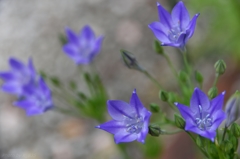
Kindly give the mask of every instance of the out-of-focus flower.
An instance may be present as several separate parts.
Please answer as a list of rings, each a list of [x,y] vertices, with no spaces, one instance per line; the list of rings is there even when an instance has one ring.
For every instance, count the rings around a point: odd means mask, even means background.
[[[145,142],[146,135],[148,134],[148,125],[151,114],[143,105],[137,95],[136,90],[134,90],[129,104],[123,101],[117,100],[109,100],[107,103],[108,107],[108,111],[113,120],[107,122],[95,127],[104,130],[112,134],[114,134],[115,143],[117,144],[123,142],[130,142],[136,140],[143,143]]]
[[[224,99],[224,96],[225,92],[223,92],[219,95],[210,101],[203,91],[197,88],[195,88],[190,103],[190,107],[188,107],[179,103],[175,103],[179,110],[186,123],[185,128],[186,131],[190,131],[200,135],[213,141],[216,135],[216,130],[222,122],[226,117],[225,113],[223,112],[222,107]]]
[[[177,47],[183,50],[187,42],[192,36],[194,33],[197,17],[198,19],[199,14],[196,14],[190,21],[190,17],[188,12],[182,1],[181,1],[176,4],[171,13],[171,14],[167,11],[158,3],[157,3],[160,22],[154,22],[149,25],[149,27],[153,32],[157,39],[161,41],[163,46],[170,46]]]
[[[24,87],[30,83],[34,83],[39,80],[39,76],[37,75],[33,66],[32,61],[30,58],[27,66],[22,63],[16,59],[12,58],[9,59],[9,64],[12,70],[4,72],[0,72],[0,78],[4,80],[4,83],[1,88],[2,88],[3,91],[9,93],[19,96],[23,96],[24,92]]]
[[[74,33],[71,29],[67,28],[66,27],[66,32],[68,40],[68,43],[63,46],[63,51],[77,64],[89,64],[93,59],[100,51],[102,43],[103,37],[103,36],[96,38],[94,33],[90,26],[87,25],[83,27],[80,34],[79,35]]]
[[[225,125],[227,127],[228,127],[235,121],[240,117],[240,92],[238,91],[236,91],[236,93],[232,95],[230,99],[227,101],[226,108],[225,110],[227,115],[227,119]]]
[[[25,110],[28,116],[36,115],[41,114],[52,108],[53,108],[53,104],[50,90],[42,78],[41,77],[37,84],[36,83],[32,85],[31,84],[27,86],[24,88],[25,94],[25,96],[21,99],[18,101],[14,102],[14,106],[15,105]]]

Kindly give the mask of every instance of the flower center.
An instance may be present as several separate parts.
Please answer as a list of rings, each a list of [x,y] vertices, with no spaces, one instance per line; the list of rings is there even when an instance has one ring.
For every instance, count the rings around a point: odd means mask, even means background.
[[[212,125],[213,124],[212,119],[209,113],[204,112],[202,111],[202,107],[203,106],[199,105],[199,117],[195,118],[195,122],[197,126],[200,130],[208,130]]]
[[[144,122],[142,117],[139,117],[136,113],[133,118],[125,117],[124,123],[126,124],[126,131],[132,134],[133,133],[139,134],[137,133],[141,132],[143,125]]]
[[[171,28],[168,32],[168,37],[171,42],[177,42],[179,37],[183,32],[181,30],[179,25],[176,26]]]

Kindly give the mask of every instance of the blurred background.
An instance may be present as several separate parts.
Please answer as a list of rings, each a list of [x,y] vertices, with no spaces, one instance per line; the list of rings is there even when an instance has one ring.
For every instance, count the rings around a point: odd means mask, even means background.
[[[42,70],[51,75],[58,76],[64,82],[74,78],[80,85],[80,89],[84,92],[86,87],[79,78],[79,73],[76,66],[62,51],[58,36],[63,33],[66,25],[77,32],[86,24],[90,25],[98,36],[103,34],[105,37],[101,53],[95,58],[94,63],[107,90],[110,99],[117,99],[129,101],[132,90],[137,87],[139,97],[147,108],[151,102],[158,103],[164,111],[168,112],[172,118],[171,110],[158,98],[158,90],[153,83],[142,74],[136,71],[127,69],[122,62],[119,50],[123,48],[135,54],[139,62],[143,66],[168,90],[177,90],[177,84],[164,59],[153,51],[152,45],[155,38],[148,26],[151,22],[159,20],[156,4],[156,0],[25,0],[0,0],[0,70],[8,70],[8,57],[15,57],[25,62],[32,56],[36,70]],[[11,104],[15,100],[13,96],[0,92],[0,141],[1,159],[120,159],[124,159],[114,142],[112,134],[93,128],[100,123],[93,120],[68,116],[51,111],[39,116],[26,117],[25,112]],[[187,45],[190,62],[205,76],[203,91],[207,92],[215,77],[213,65],[219,59],[224,59],[227,64],[227,70],[218,83],[219,91],[227,90],[227,97],[240,88],[240,0],[185,0],[184,2],[190,13],[191,17],[196,13],[200,13],[194,35]],[[132,159],[197,159],[202,157],[193,144],[190,138],[184,132],[176,135],[155,138],[148,135],[147,140],[154,140],[155,145],[145,145],[135,142],[129,144],[128,153]],[[164,47],[177,69],[182,67],[182,57],[176,48]],[[162,5],[170,11],[177,2],[176,0],[158,0]]]

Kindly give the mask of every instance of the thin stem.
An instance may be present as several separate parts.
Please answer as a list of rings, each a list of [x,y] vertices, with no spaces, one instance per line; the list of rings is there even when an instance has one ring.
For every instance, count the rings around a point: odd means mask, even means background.
[[[224,141],[227,130],[227,125],[226,127],[225,125],[223,134],[222,139],[222,143]]]
[[[191,138],[194,142],[196,145],[196,141],[190,132],[186,131],[186,132]],[[199,148],[203,154],[207,157],[208,157],[208,155],[200,146]]]
[[[161,131],[161,135],[171,135],[176,134],[183,131],[184,130],[179,129],[181,130],[177,130],[172,132],[168,132],[164,130]]]
[[[172,72],[177,79],[178,77],[178,76],[177,72],[172,63],[168,55],[164,53],[163,54],[163,55],[167,61],[168,64],[172,71]]]
[[[218,73],[217,73],[215,77],[215,79],[213,85],[215,88],[216,86],[216,85],[220,76]]]
[[[187,51],[183,52],[183,57],[185,66],[188,74],[190,74],[190,68],[187,58],[187,52],[185,52]]]
[[[162,87],[158,81],[154,78],[145,70],[141,71],[152,81],[155,85],[159,87],[159,89],[162,89]]]

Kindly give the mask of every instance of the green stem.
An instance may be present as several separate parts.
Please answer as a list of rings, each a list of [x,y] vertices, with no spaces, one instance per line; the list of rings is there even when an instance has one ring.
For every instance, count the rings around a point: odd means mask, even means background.
[[[176,134],[183,131],[184,130],[179,129],[181,130],[177,130],[172,132],[168,132],[163,130],[161,131],[161,135],[171,135]]]
[[[215,77],[215,79],[213,85],[215,88],[216,86],[216,85],[220,76],[218,73],[217,73]]]
[[[190,132],[186,131],[187,134],[189,135],[196,145],[197,145],[196,142],[196,141]],[[208,155],[200,146],[199,148],[203,154],[207,157],[208,157]]]
[[[158,88],[162,90],[162,87],[158,81],[154,78],[145,70],[141,71],[153,82],[157,87],[158,85]]]
[[[227,127],[225,125],[223,134],[222,139],[222,143],[224,141],[227,130]]]
[[[190,74],[190,68],[187,58],[187,52],[185,52],[187,51],[183,52],[183,57],[185,66],[188,74]]]
[[[172,72],[177,79],[178,77],[178,76],[177,72],[172,63],[168,55],[164,53],[163,54],[163,55],[167,61],[168,64],[172,71]]]

